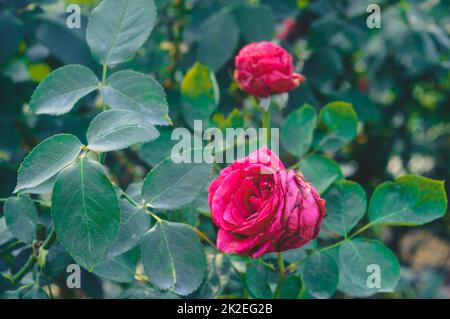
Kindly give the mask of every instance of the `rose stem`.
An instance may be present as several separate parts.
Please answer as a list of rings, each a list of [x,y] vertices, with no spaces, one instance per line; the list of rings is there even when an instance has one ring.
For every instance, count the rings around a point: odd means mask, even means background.
[[[278,252],[277,255],[278,266],[279,276],[279,280],[274,294],[274,298],[278,299],[281,291],[282,286],[284,282],[285,276],[285,271],[283,255],[281,252]]]
[[[31,269],[36,263],[39,255],[40,249],[44,250],[48,250],[52,245],[56,239],[56,233],[53,227],[52,229],[46,240],[44,242],[37,252],[33,252],[32,254],[26,263],[11,279],[12,284],[15,285],[20,282],[20,281]]]
[[[268,109],[263,111],[262,128],[266,129],[265,133],[265,142],[267,142],[267,145],[269,148],[270,144],[270,106]]]
[[[106,81],[108,68],[107,64],[103,64],[102,67],[102,80],[100,86],[101,90],[106,85]],[[106,153],[102,152],[103,153],[99,153],[99,157],[98,159],[101,164],[104,165],[106,158]],[[102,112],[108,110],[108,107],[104,101],[103,102]]]
[[[338,247],[344,243],[350,240],[361,233],[365,232],[367,230],[375,225],[374,223],[369,223],[367,224],[356,231],[351,235],[338,242],[322,248],[315,251],[312,253],[322,253],[324,252],[332,249]],[[289,265],[287,269],[289,272],[293,272],[310,256],[308,256],[298,262],[295,262]]]

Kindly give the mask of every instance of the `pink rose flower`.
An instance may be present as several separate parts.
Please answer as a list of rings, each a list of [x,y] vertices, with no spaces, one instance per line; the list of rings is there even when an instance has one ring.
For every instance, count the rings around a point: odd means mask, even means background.
[[[287,92],[299,86],[305,79],[302,75],[293,72],[293,67],[292,56],[285,50],[281,47],[270,42],[265,42],[251,43],[242,49],[235,58],[235,68],[234,77],[244,91],[252,95],[259,97],[266,97],[270,95]]]
[[[256,258],[266,253],[273,252],[279,252],[303,246],[318,235],[321,223],[326,214],[325,201],[319,195],[312,185],[306,181],[302,175],[292,170],[287,171],[280,159],[267,148],[264,147],[242,160],[235,161],[229,166],[221,171],[220,175],[212,182],[209,188],[209,203],[214,223],[218,226],[217,243],[218,249],[226,253],[235,253]]]

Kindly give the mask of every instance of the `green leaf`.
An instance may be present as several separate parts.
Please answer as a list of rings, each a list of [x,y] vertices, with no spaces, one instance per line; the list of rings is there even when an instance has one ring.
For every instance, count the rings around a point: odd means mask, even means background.
[[[122,292],[118,297],[118,299],[180,299],[180,297],[175,294],[168,291],[162,291],[158,289],[152,287],[146,286],[145,287],[141,286],[132,287]]]
[[[209,186],[212,181],[217,175],[213,173],[208,180],[208,181],[203,187],[203,188],[191,204],[191,207],[200,212],[205,213],[209,215],[210,213],[210,209],[208,199],[208,192]]]
[[[23,194],[39,194],[37,195],[47,194],[51,193],[53,188],[54,183],[56,180],[57,175],[54,175],[54,176],[42,183],[35,187],[22,189],[21,192]]]
[[[61,243],[71,255],[77,263],[91,271],[105,255],[113,243],[118,232],[120,221],[120,208],[114,187],[108,179],[102,166],[98,163],[86,158],[81,158],[60,173],[55,183],[52,196],[52,217],[58,238]]]
[[[302,284],[300,278],[297,276],[291,275],[286,278],[281,289],[280,294],[280,299],[297,299],[298,295],[299,295],[300,289]]]
[[[200,219],[199,213],[192,205],[188,205],[190,206],[184,208],[180,211],[177,213],[179,213],[181,217],[178,221],[181,221],[186,224],[194,227],[200,223],[199,217]]]
[[[275,29],[275,17],[270,7],[265,5],[255,6],[246,5],[237,8],[234,12],[236,16],[238,22],[244,39],[248,42],[270,41],[273,38]]]
[[[39,221],[38,212],[35,205],[30,198],[22,196],[23,197],[11,197],[5,202],[4,209],[4,215],[6,223],[13,235],[21,241],[25,243],[32,243],[35,237],[36,231],[36,227]]]
[[[244,113],[239,109],[234,108],[231,114],[230,112],[226,118],[223,113],[217,113],[213,115],[212,119],[212,123],[218,128],[223,131],[225,131],[227,127],[228,128],[240,128],[244,127],[245,123]]]
[[[168,125],[168,106],[164,90],[158,82],[150,76],[129,70],[116,72],[106,80],[106,85],[102,90],[104,101],[111,109],[123,109],[138,112],[151,123],[157,125]]]
[[[91,52],[86,42],[85,32],[87,22],[83,14],[81,17],[81,28],[68,28],[67,23],[68,14],[51,14],[47,13],[43,14],[33,15],[37,23],[37,29],[34,34],[39,45],[43,45],[49,52],[52,58],[55,58],[62,63],[66,65],[75,64],[80,64],[88,67],[97,74],[101,73],[101,68],[92,56]],[[28,50],[27,55],[30,55]]]
[[[221,295],[224,290],[229,282],[232,269],[231,261],[227,254],[217,253],[211,253],[211,251],[206,254],[207,262],[207,274],[200,289],[197,290],[193,298],[207,299],[211,299]]]
[[[21,291],[18,289],[14,290],[6,291],[0,296],[1,299],[9,300],[10,298],[11,300],[20,299],[21,297]]]
[[[313,184],[313,185],[320,194],[327,190],[330,185],[334,182],[338,180],[343,179],[343,175],[341,170],[338,164],[332,160],[326,157],[319,155],[311,155],[301,161],[299,166],[302,173],[306,179]]]
[[[103,112],[96,116],[90,124],[87,132],[88,148],[94,151],[101,152],[105,152],[123,149],[135,144],[148,142],[157,138],[159,134],[155,127],[151,124],[139,113],[122,110],[111,110]]]
[[[319,125],[314,138],[314,145],[318,150],[327,151],[335,151],[352,140],[356,136],[357,130],[357,119],[356,114],[351,104],[344,102],[333,102],[326,105],[319,113]]]
[[[35,285],[37,284],[33,285],[31,289],[22,295],[21,299],[49,299],[49,298],[45,290],[37,285]]]
[[[339,274],[339,269],[333,258],[326,253],[314,253],[306,260],[302,268],[301,274],[304,285],[309,294],[316,298],[323,299],[330,298],[336,290],[338,284]]]
[[[143,182],[136,182],[128,185],[128,186],[126,189],[126,194],[136,202],[141,203],[143,203],[144,202],[141,196],[141,193]],[[132,207],[135,207],[133,204]]]
[[[15,238],[14,237],[9,228],[7,227],[6,222],[4,217],[1,217],[0,220],[0,246],[2,246],[6,244],[11,240]]]
[[[144,180],[142,191],[142,196],[151,207],[155,208],[172,210],[180,208],[190,203],[195,199],[197,195],[202,189],[212,171],[211,165],[204,163],[199,164],[191,163],[174,163],[171,158],[167,158],[151,170]]]
[[[134,281],[134,277],[136,272],[136,268],[140,255],[140,251],[138,247],[137,247],[123,254],[106,260],[97,265],[94,270],[94,274],[95,274],[105,279],[120,283],[130,283]]]
[[[317,117],[315,109],[307,104],[299,109],[289,114],[281,129],[281,140],[284,147],[292,154],[299,158],[301,158],[308,150],[311,145],[313,138],[313,134],[317,124]]]
[[[55,242],[51,247],[46,256],[45,261],[45,269],[44,267],[45,274],[51,278],[55,277],[66,271],[68,265],[73,263],[73,260],[68,252],[59,244]]]
[[[314,299],[318,299],[316,298],[309,293],[306,289],[301,289],[301,290],[298,296],[298,299],[307,299],[311,300]]]
[[[4,295],[3,297],[2,293],[9,289],[13,288],[11,281],[6,278],[1,274],[0,275],[0,298],[3,299],[4,299]]]
[[[260,263],[255,262],[253,263],[247,264],[247,270],[245,276],[245,283],[249,293],[252,298],[259,299],[268,299],[272,298],[272,292],[268,283],[268,274],[266,268]]]
[[[182,224],[169,222],[161,220],[150,230],[145,235],[141,243],[142,255],[142,261],[145,271],[149,277],[151,283],[161,289],[170,289],[180,295],[187,295],[193,292],[199,287],[203,280],[206,270],[206,261],[203,247],[199,239],[189,226]]]
[[[344,70],[343,59],[338,50],[328,45],[323,47],[317,47],[311,55],[305,62],[302,74],[306,76],[308,83],[322,92],[333,92],[336,78],[340,77]]]
[[[82,145],[78,138],[69,134],[60,134],[51,137],[45,140],[34,148],[24,159],[19,168],[18,173],[17,184],[14,193],[15,193],[21,190],[35,187],[47,181],[57,174],[61,170],[76,159],[80,152]]]
[[[209,17],[202,26],[203,34],[198,45],[198,51],[197,51],[199,60],[216,72],[233,56],[239,42],[239,38],[240,30],[234,17],[230,12],[222,11]]]
[[[108,254],[109,258],[123,254],[137,245],[141,240],[143,235],[149,228],[151,224],[151,217],[146,213],[146,209],[140,207],[136,207],[123,198],[119,202],[122,214],[121,217],[122,220],[119,232]]]
[[[196,120],[209,121],[210,116],[216,109],[219,102],[220,94],[216,79],[214,73],[209,70],[206,66],[198,62],[196,62],[191,69],[187,72],[182,81],[181,86],[181,98],[182,112],[187,124],[193,127],[193,121]]]
[[[90,69],[80,65],[70,65],[58,69],[49,74],[39,85],[33,93],[30,103],[30,107],[31,111],[37,114],[44,114],[59,115],[69,112],[80,99],[97,89],[99,85],[98,79]]]
[[[171,139],[172,129],[164,127],[160,128],[160,136],[155,140],[148,143],[143,144],[139,152],[139,157],[149,165],[153,167],[168,157],[171,153],[172,148],[179,142]]]
[[[396,257],[391,250],[378,241],[374,240],[366,240],[361,238],[357,238],[350,241],[346,241],[339,249],[339,268],[341,275],[339,281],[339,290],[357,297],[367,297],[379,292],[391,292],[395,289],[400,278],[400,266]],[[372,267],[379,267],[380,282],[379,288],[373,285],[372,276],[377,275],[373,271]]]
[[[447,200],[443,181],[439,181],[412,175],[408,175],[399,178],[392,182],[386,182],[377,187],[372,196],[369,206],[369,211],[368,215],[371,222],[379,224],[404,225],[412,226],[425,224],[443,216],[446,212]]]
[[[332,99],[345,101],[351,103],[353,106],[357,115],[358,120],[362,122],[376,122],[380,120],[380,115],[383,109],[378,106],[369,96],[366,92],[362,92],[355,88],[349,88],[349,89],[342,91],[335,95],[332,95]]]
[[[0,15],[0,43],[2,43],[2,50],[0,50],[0,64],[5,64],[17,51],[19,47],[20,43],[23,38],[24,34],[24,27],[21,21],[11,14],[9,10],[3,11]]]
[[[318,244],[316,239],[313,239],[306,244],[298,248],[292,249],[289,250],[284,252],[283,255],[284,261],[289,263],[300,262],[304,259],[309,256],[309,251],[313,251],[318,249]],[[271,258],[277,258],[275,253],[273,253],[273,257]]]
[[[155,3],[151,0],[104,0],[92,11],[87,28],[86,38],[89,46],[95,58],[102,64],[110,65],[124,62],[132,57],[145,42],[149,36],[156,22],[157,17]]]
[[[349,233],[352,229],[364,215],[367,205],[365,190],[357,183],[349,181],[338,181],[331,186],[324,194],[323,196],[326,201],[327,215],[324,221],[324,225],[330,230],[340,235],[344,236]]]

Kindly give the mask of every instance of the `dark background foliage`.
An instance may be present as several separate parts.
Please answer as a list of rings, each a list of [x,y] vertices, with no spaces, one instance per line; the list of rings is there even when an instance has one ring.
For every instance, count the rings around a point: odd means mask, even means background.
[[[180,109],[180,82],[184,74],[197,59],[210,66],[216,73],[221,93],[218,115],[212,116],[211,125],[227,125],[226,118],[235,108],[242,112],[246,125],[250,125],[255,116],[246,105],[245,96],[232,80],[233,58],[240,47],[249,42],[276,39],[293,54],[297,69],[308,78],[306,83],[291,93],[285,115],[307,102],[318,109],[330,101],[341,100],[353,103],[360,121],[357,138],[334,156],[348,178],[356,181],[365,187],[368,196],[380,182],[411,173],[442,180],[448,178],[450,165],[450,72],[450,1],[376,1],[382,9],[382,29],[368,29],[366,6],[374,1],[242,0],[156,0],[160,19],[151,37],[133,60],[121,66],[154,75],[167,91],[172,121],[179,126],[185,126]],[[61,117],[31,115],[28,106],[31,95],[37,84],[52,70],[67,64],[82,64],[101,72],[91,56],[84,37],[86,18],[82,19],[83,28],[70,30],[65,26],[65,6],[70,3],[79,3],[85,15],[98,1],[0,0],[0,197],[9,197],[16,182],[17,167],[26,153],[42,140],[56,133],[65,132],[77,135],[82,141],[89,122],[98,112],[100,104],[95,95],[87,96],[74,111]],[[403,227],[376,230],[377,234],[395,251],[404,268],[400,292],[388,297],[448,297],[450,293],[450,221],[448,213],[444,221],[439,220],[419,229]],[[143,150],[117,152],[107,157],[107,163],[115,180],[124,187],[141,179],[154,163]],[[96,297],[114,294],[115,287],[103,286],[95,275],[85,273],[84,280],[89,281],[84,291],[61,291],[62,296],[73,297],[78,294]],[[23,263],[30,251],[23,250],[13,258],[16,265]],[[274,126],[280,126],[281,114],[273,114]],[[139,296],[139,288],[134,288],[127,297]],[[0,270],[10,261],[0,260]],[[233,281],[227,289],[233,291]],[[210,229],[204,229],[208,233],[215,233]]]

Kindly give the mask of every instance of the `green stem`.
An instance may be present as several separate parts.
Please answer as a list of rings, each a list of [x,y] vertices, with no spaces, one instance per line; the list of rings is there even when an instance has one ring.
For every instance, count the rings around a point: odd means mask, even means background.
[[[104,87],[106,83],[107,73],[108,69],[107,64],[103,64],[102,67],[102,75],[101,88],[103,88]],[[106,153],[99,153],[99,159],[98,157],[99,162],[103,165],[105,163],[106,157]],[[107,110],[108,108],[105,102],[103,100],[103,106],[102,110],[103,112]]]
[[[101,164],[104,165],[106,158],[106,153],[99,153],[99,155],[98,159]]]
[[[373,223],[369,223],[367,224],[356,231],[351,235],[345,238],[344,239],[333,244],[320,249],[313,252],[314,253],[322,253],[324,252],[332,249],[338,247],[347,241],[351,240],[351,239],[360,234],[364,232],[370,228],[375,225]],[[290,273],[296,270],[308,257],[307,257],[298,262],[295,262],[289,265],[287,269]]]
[[[124,191],[119,187],[115,185],[115,187],[120,193],[121,191],[121,195],[134,206],[137,207],[142,207],[144,206],[140,205]]]
[[[51,203],[47,202],[43,200],[36,199],[32,199],[33,202],[39,205],[50,208],[51,207]]]
[[[36,256],[33,254],[32,254],[25,264],[13,277],[12,280],[11,280],[14,285],[18,283],[31,269],[35,264],[37,260],[37,256]]]
[[[285,272],[284,261],[283,256],[281,252],[279,252],[277,253],[277,257],[279,276],[279,280],[274,294],[274,298],[277,299],[278,299],[285,279]]]
[[[270,106],[269,108],[266,112],[264,109],[263,113],[262,124],[262,128],[265,129],[264,137],[265,137],[264,141],[266,141],[268,147],[270,144],[270,137],[271,139],[270,132],[270,120],[271,122],[270,115]]]
[[[56,232],[54,228],[53,227],[49,235],[41,247],[41,249],[46,250],[47,250],[52,246],[55,241],[57,237]]]
[[[50,282],[47,282],[47,289],[48,287],[50,299],[55,299],[53,293],[52,289],[51,284]],[[47,281],[48,281],[48,275],[47,277]]]
[[[222,167],[218,164],[219,163],[213,162],[213,167],[219,174],[222,170]]]
[[[305,299],[306,289],[305,285],[303,283],[302,286],[297,297],[297,299]]]
[[[12,243],[2,250],[0,252],[0,256],[15,249],[23,246],[24,245],[21,241],[17,241]]]
[[[150,210],[148,206],[144,205],[141,205],[138,203],[133,199],[124,191],[119,187],[116,185],[114,185],[116,189],[120,192],[123,197],[130,202],[133,206],[138,207],[145,208],[149,215],[150,215],[158,222],[162,222],[162,219]]]
[[[249,299],[250,297],[247,287],[244,284],[243,287],[243,294],[242,299]],[[245,279],[243,274],[239,274],[240,276],[241,281],[244,282],[245,282]]]
[[[344,242],[348,240],[347,238],[344,239],[334,244],[327,246],[316,251],[314,252],[316,253],[320,253],[330,250],[339,246],[344,243]]]
[[[217,247],[216,246],[212,240],[203,232],[197,228],[196,227],[192,227],[193,231],[197,234],[198,237],[207,243],[211,247],[215,250],[218,251]]]
[[[269,128],[270,126],[270,111],[268,110],[263,112],[262,127],[265,128]]]
[[[369,223],[367,224],[358,230],[349,237],[347,238],[350,239],[360,234],[361,233],[365,232],[365,231],[375,225],[374,223]]]
[[[106,80],[107,74],[107,66],[108,65],[104,64],[102,66],[102,84],[104,85]]]
[[[153,217],[158,223],[162,223],[163,221],[162,219],[150,210],[149,209],[148,207],[145,207],[149,215]]]
[[[34,251],[25,264],[12,278],[12,280],[11,280],[14,285],[20,282],[20,281],[33,267],[36,263],[37,262],[40,251],[41,250],[48,250],[52,245],[56,239],[56,233],[53,227],[49,235],[37,252],[35,251]]]

